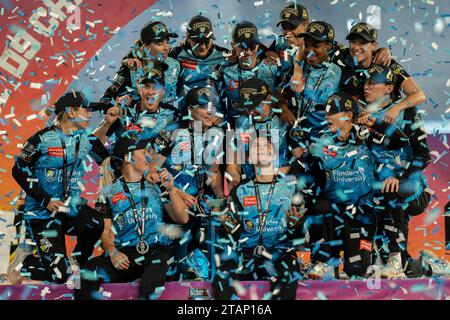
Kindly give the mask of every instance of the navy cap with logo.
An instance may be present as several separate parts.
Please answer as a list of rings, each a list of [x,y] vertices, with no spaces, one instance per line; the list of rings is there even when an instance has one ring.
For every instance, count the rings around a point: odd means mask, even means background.
[[[73,107],[79,107],[88,109],[91,111],[97,111],[102,108],[102,104],[95,102],[89,102],[85,95],[81,92],[77,91],[72,91],[64,94],[58,98],[54,105],[55,108],[54,111],[57,114],[63,111],[66,111],[66,108]]]
[[[309,20],[309,15],[307,10],[304,6],[294,3],[293,3],[283,9],[280,14],[280,20],[277,24],[278,27],[281,24],[286,23],[290,24],[294,26],[297,26],[301,23]]]
[[[356,39],[357,38],[361,38],[365,40],[365,41],[372,42],[377,41],[377,32],[375,28],[367,23],[362,22],[353,26],[350,31],[346,38],[348,40]]]
[[[334,29],[331,24],[328,23],[323,21],[314,21],[316,22],[311,22],[307,27],[304,33],[301,33],[297,36],[302,37],[309,37],[317,41],[322,42],[327,41],[331,42],[335,40],[334,39],[335,34]]]
[[[219,101],[219,97],[213,88],[208,86],[204,87],[199,87],[191,89],[187,94],[185,98],[185,106],[194,109],[207,107],[211,106],[212,108],[216,107]]]
[[[336,93],[332,95],[327,99],[327,103],[325,109],[326,113],[330,115],[336,114],[342,112],[352,112],[354,119],[358,115],[359,111],[359,107],[357,103],[354,98],[350,95],[341,91],[340,93]]]
[[[157,21],[153,22],[149,22],[141,29],[140,36],[141,41],[145,44],[152,42],[166,40],[170,38],[176,38],[179,36],[175,33],[169,32],[168,27],[164,23]]]
[[[151,148],[154,139],[141,139],[140,134],[136,131],[128,130],[123,133],[117,140],[114,145],[112,153],[112,157],[114,161],[114,163],[118,164],[122,163],[124,158],[128,153],[136,150],[147,149]]]
[[[245,22],[238,23],[235,27],[233,31],[233,42],[245,49],[250,47],[253,45],[260,44],[260,42],[256,25],[248,21],[243,21]]]
[[[394,84],[396,81],[396,76],[394,72],[389,67],[377,64],[375,64],[370,67],[368,71],[368,79],[365,80],[368,81],[372,81],[370,82],[375,83]]]
[[[239,91],[239,100],[233,104],[234,108],[241,112],[246,111],[250,111],[258,107],[271,93],[270,89],[266,83],[260,79],[255,78],[244,81],[241,85]]]
[[[213,32],[212,21],[207,18],[201,15],[195,15],[190,21],[187,27],[187,36],[191,39],[198,43],[199,42],[205,42],[210,40],[208,39],[215,39]]]
[[[164,72],[168,69],[168,65],[164,63],[158,63],[160,64],[155,64],[151,67],[149,67],[145,68],[145,72],[143,76],[141,77],[140,84],[153,83],[158,83],[164,85],[165,83],[165,76]]]

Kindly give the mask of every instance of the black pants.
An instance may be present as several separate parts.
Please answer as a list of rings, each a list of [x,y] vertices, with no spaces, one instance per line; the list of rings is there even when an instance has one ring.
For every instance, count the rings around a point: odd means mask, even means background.
[[[376,229],[376,220],[373,212],[373,208],[367,205],[356,205],[353,214],[350,209],[346,214],[346,205],[342,205],[334,204],[325,199],[321,199],[310,208],[310,214],[309,219],[313,221],[312,225],[314,232],[311,238],[311,259],[313,263],[318,262],[324,262],[336,267],[339,265],[339,251],[343,247],[344,255],[344,270],[349,277],[354,276],[364,277],[367,269],[371,262],[372,248],[372,244]]]
[[[163,286],[166,280],[166,273],[168,269],[167,261],[173,256],[173,251],[171,247],[165,246],[151,248],[145,255],[145,259],[137,262],[135,260],[142,256],[137,252],[135,247],[125,247],[118,250],[129,257],[130,264],[128,270],[117,270],[113,265],[108,255],[104,254],[89,261],[82,266],[81,275],[80,288],[75,290],[75,300],[91,300],[102,299],[102,294],[98,291],[102,283],[122,283],[133,281],[140,278],[139,299],[151,299],[156,288]]]
[[[217,268],[213,283],[213,290],[215,299],[220,300],[230,300],[236,292],[233,286],[231,285],[234,280],[266,280],[270,277],[272,296],[272,300],[276,300],[280,299],[287,300],[295,300],[298,283],[299,267],[295,251],[279,253],[271,260],[263,257],[255,256],[252,251],[245,251],[240,253],[242,256],[244,268],[243,272],[236,272],[240,264],[234,259],[230,259],[222,262],[221,266]]]
[[[72,255],[77,260],[80,265],[86,262],[92,254],[94,246],[102,234],[104,225],[102,214],[93,209],[87,205],[79,207],[78,213],[74,218],[63,213],[56,214],[55,218],[42,220],[27,220],[27,227],[33,240],[36,244],[38,253],[38,257],[31,255],[26,257],[23,263],[23,271],[30,273],[30,278],[36,280],[60,283],[66,283],[68,276],[68,269],[69,265],[66,253],[65,235],[73,236],[77,236],[77,243]]]
[[[431,195],[427,192],[423,191],[417,198],[407,203],[404,201],[412,194],[392,193],[379,194],[377,197],[381,202],[382,209],[379,214],[379,219],[378,230],[376,238],[377,246],[381,249],[380,252],[382,259],[385,260],[390,252],[400,252],[402,257],[402,263],[405,268],[406,265],[406,274],[410,277],[419,277],[424,275],[424,271],[420,268],[418,261],[413,259],[408,252],[407,247],[409,232],[409,222],[412,216],[419,215],[425,211],[431,200]],[[388,251],[383,249],[383,244],[387,242]],[[404,241],[399,241],[401,233],[403,236]]]

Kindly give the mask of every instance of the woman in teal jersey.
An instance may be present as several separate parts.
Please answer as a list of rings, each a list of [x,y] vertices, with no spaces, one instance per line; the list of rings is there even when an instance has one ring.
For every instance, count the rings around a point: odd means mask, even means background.
[[[75,291],[75,299],[102,299],[102,294],[98,291],[101,283],[108,282],[126,282],[140,279],[139,299],[152,299],[155,289],[164,285],[168,268],[168,263],[173,256],[172,249],[172,240],[176,235],[176,226],[169,226],[163,223],[163,215],[165,211],[175,223],[182,224],[188,222],[188,214],[184,202],[178,197],[178,193],[173,186],[173,178],[165,169],[157,173],[152,157],[148,150],[151,140],[141,140],[137,132],[127,131],[115,144],[111,160],[103,164],[103,181],[111,181],[114,175],[113,185],[103,182],[102,195],[97,206],[99,210],[104,212],[107,217],[104,221],[105,227],[101,238],[104,254],[89,261],[82,266],[80,289]]]
[[[273,164],[275,149],[269,138],[261,136],[252,141],[250,147],[250,160],[254,165],[255,177],[242,182],[232,190],[229,199],[229,210],[218,214],[226,231],[218,241],[223,247],[213,284],[214,295],[216,299],[225,300],[237,298],[236,287],[232,285],[235,280],[260,280],[271,278],[271,286],[270,299],[279,299],[292,300],[296,298],[297,280],[301,279],[300,270],[293,242],[301,215],[300,203],[294,203],[297,198],[295,191],[296,182],[294,177],[278,174]]]
[[[28,139],[16,160],[12,172],[13,177],[26,193],[24,212],[24,219],[31,237],[36,244],[38,256],[34,256],[25,243],[21,243],[8,269],[8,279],[13,284],[21,284],[24,275],[34,280],[62,283],[66,282],[68,276],[69,259],[80,264],[86,261],[91,254],[95,243],[99,238],[103,229],[103,221],[101,216],[87,204],[87,200],[82,197],[84,186],[83,176],[86,171],[90,171],[94,160],[99,164],[110,155],[96,136],[87,133],[95,104],[89,102],[81,92],[67,92],[56,101],[54,110],[56,114],[55,123],[39,131]],[[65,235],[77,235],[77,245],[68,260],[66,253]],[[102,130],[107,130],[115,117],[108,116],[102,125]]]
[[[163,63],[167,64],[168,68],[165,71],[165,94],[162,101],[166,103],[174,104],[176,99],[178,79],[181,68],[178,61],[168,56],[170,49],[169,39],[178,37],[178,35],[169,31],[168,27],[164,23],[157,21],[151,21],[141,29],[140,38],[132,49],[122,61],[122,65],[112,80],[112,84],[107,89],[100,100],[106,111],[111,105],[115,105],[115,100],[119,97],[125,95],[130,95],[134,99],[138,98],[137,88],[138,82],[148,70],[154,66]],[[130,87],[135,90],[130,92]]]
[[[381,270],[381,277],[386,278],[417,277],[427,274],[444,275],[450,271],[444,268],[431,270],[429,266],[437,266],[432,263],[421,267],[418,260],[412,259],[407,250],[408,234],[408,223],[412,216],[418,215],[424,212],[431,200],[431,196],[428,190],[428,185],[423,172],[431,161],[430,151],[418,108],[412,107],[400,112],[392,126],[404,132],[405,138],[399,143],[389,135],[394,131],[388,129],[384,135],[374,127],[384,122],[387,113],[402,101],[397,99],[394,88],[398,76],[392,68],[374,64],[368,71],[368,78],[364,86],[364,93],[367,104],[364,109],[365,115],[358,121],[371,129],[368,141],[368,145],[376,160],[375,166],[377,170],[375,175],[376,181],[375,191],[379,204],[377,208],[380,213],[379,234],[384,235],[385,243],[380,244],[381,250],[387,257],[385,265]],[[424,253],[421,260],[425,260],[428,255]],[[430,271],[425,272],[424,268]]]

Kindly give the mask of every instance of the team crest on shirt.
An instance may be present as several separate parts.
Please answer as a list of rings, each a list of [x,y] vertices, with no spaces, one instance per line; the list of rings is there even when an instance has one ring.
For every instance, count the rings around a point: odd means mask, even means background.
[[[121,228],[124,228],[126,224],[126,222],[123,215],[121,214],[119,215],[118,215],[115,221],[117,225]]]
[[[247,232],[252,233],[255,231],[255,225],[253,221],[254,220],[244,220],[244,227]]]
[[[52,168],[48,168],[46,169],[45,170],[45,180],[48,182],[52,182],[56,179],[58,174],[58,170]]]

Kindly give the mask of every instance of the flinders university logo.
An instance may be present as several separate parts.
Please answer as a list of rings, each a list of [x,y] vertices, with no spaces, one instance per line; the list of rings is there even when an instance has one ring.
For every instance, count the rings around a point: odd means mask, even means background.
[[[360,167],[356,170],[333,170],[332,175],[335,182],[351,183],[355,183],[362,182],[366,181],[366,175],[364,167]]]
[[[188,300],[211,300],[212,298],[211,294],[210,294],[208,289],[204,288],[189,288],[188,296]]]

